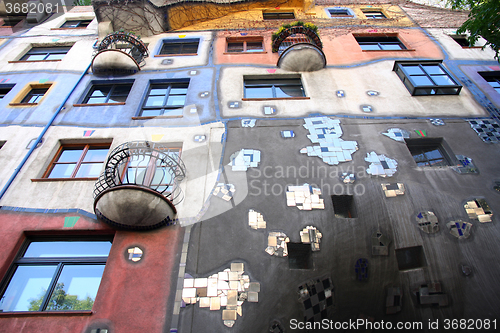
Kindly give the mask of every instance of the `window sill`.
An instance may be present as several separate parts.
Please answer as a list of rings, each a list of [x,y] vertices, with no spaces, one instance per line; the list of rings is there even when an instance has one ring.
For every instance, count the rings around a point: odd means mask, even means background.
[[[242,98],[242,101],[258,101],[275,100],[308,100],[311,98],[309,97],[284,97],[280,98]]]
[[[260,51],[262,52],[225,52],[222,54],[227,55],[239,55],[246,54],[244,55],[259,54],[266,54],[269,52],[265,51]]]
[[[153,56],[156,57],[166,57],[183,56],[196,56],[199,54],[195,53],[187,53],[185,54],[158,54]]]
[[[12,61],[8,61],[8,63],[34,63],[43,62],[41,63],[50,62],[58,62],[62,60],[63,59],[59,59],[55,60],[22,60]]]
[[[87,178],[35,178],[30,180],[33,182],[42,182],[61,181],[94,181],[98,180],[98,177],[89,177]]]
[[[462,46],[462,49],[481,49],[484,47],[480,46]]]
[[[73,104],[74,107],[78,107],[95,106],[107,106],[112,105],[124,105],[127,103],[123,102],[119,102],[121,103],[104,103],[86,104]]]
[[[52,28],[49,30],[83,30],[87,28],[88,27],[78,27],[70,28],[66,28],[60,27],[62,28]]]
[[[37,103],[9,103],[9,106],[36,106],[39,104]]]
[[[27,311],[5,312],[0,312],[0,318],[11,317],[29,317],[50,316],[90,316],[93,312],[90,310],[81,311],[83,310],[76,310],[74,311]]]
[[[399,52],[412,51],[416,51],[416,49],[403,49],[401,50],[362,50],[362,52]]]
[[[135,120],[142,120],[159,119],[157,118],[162,119],[179,118],[183,118],[183,115],[170,115],[172,116],[166,115],[160,115],[156,116],[135,116],[130,119]]]

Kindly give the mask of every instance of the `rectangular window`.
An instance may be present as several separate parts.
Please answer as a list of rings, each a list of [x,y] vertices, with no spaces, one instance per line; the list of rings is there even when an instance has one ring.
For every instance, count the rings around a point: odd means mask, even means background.
[[[371,51],[376,50],[374,51],[383,50],[405,50],[406,48],[402,42],[396,37],[378,36],[355,36],[355,38],[362,50]]]
[[[26,103],[37,104],[43,97],[48,90],[48,88],[34,88],[29,91],[29,92],[21,101],[21,103]]]
[[[239,53],[244,52],[248,53],[257,52],[264,52],[263,41],[263,37],[250,37],[248,38],[227,38],[227,53]]]
[[[382,11],[376,10],[362,10],[363,13],[367,19],[383,19],[387,18]]]
[[[351,9],[338,7],[340,8],[327,8],[327,13],[329,14],[330,18],[351,18],[355,17],[354,13]]]
[[[263,19],[266,20],[289,19],[294,19],[295,17],[294,12],[292,11],[290,12],[263,12]]]
[[[92,20],[88,19],[90,20],[69,20],[64,23],[60,28],[76,29],[77,28],[85,28],[90,24]]]
[[[146,95],[140,116],[147,117],[165,115],[182,116],[184,110],[174,110],[184,108],[189,82],[178,82],[176,83],[155,83],[151,84]]]
[[[493,88],[497,93],[500,93],[500,71],[492,71],[490,72],[483,72],[479,73]]]
[[[125,103],[133,83],[116,82],[116,83],[93,84],[83,101],[82,104],[121,104]]]
[[[451,154],[448,153],[443,138],[423,138],[421,139],[406,139],[405,141],[408,149],[419,167],[435,167],[448,166],[452,165],[452,161]]]
[[[412,95],[416,96],[425,95],[458,95],[460,92],[462,87],[444,67],[440,62],[398,62],[396,61],[393,69],[398,75]]]
[[[176,54],[174,55],[191,54],[198,54],[199,40],[200,39],[196,38],[194,39],[171,39],[163,40],[163,43],[159,53],[159,55],[171,55]]]
[[[6,95],[6,94],[10,92],[10,90],[15,86],[13,85],[0,85],[0,100],[2,100]]]
[[[99,176],[106,159],[109,150],[110,144],[79,144],[74,145],[62,145],[42,178],[57,179],[86,178],[97,179]]]
[[[21,255],[17,257],[11,270],[9,283],[1,289],[2,295],[0,302],[0,312],[21,311],[56,311],[91,310],[99,287],[109,252],[111,248],[111,238],[103,238],[90,240],[62,240],[44,241],[34,240],[29,243]]]
[[[25,54],[19,61],[55,61],[60,60],[67,54],[71,47],[70,45],[66,47],[34,47]]]
[[[304,89],[300,78],[286,78],[264,79],[254,79],[244,78],[244,98],[260,98],[264,99],[271,98],[284,98],[305,97]]]

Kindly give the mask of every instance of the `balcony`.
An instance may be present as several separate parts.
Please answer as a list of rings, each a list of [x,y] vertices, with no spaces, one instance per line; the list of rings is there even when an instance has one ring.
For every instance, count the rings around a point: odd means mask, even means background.
[[[300,22],[296,22],[291,25],[286,25],[280,28],[278,32],[273,34],[272,51],[280,54],[277,64],[278,67],[289,71],[302,72],[307,72],[320,70],[326,66],[326,58],[322,50],[322,43],[316,31],[317,29],[314,25]]]
[[[124,75],[133,74],[139,71],[141,67],[145,65],[145,58],[148,57],[148,51],[146,45],[136,36],[130,33],[120,32],[114,32],[105,37],[96,47],[96,51],[92,60],[92,72],[97,75],[115,75],[120,74]]]
[[[125,143],[115,148],[110,154],[106,163],[104,171],[96,182],[94,190],[94,211],[99,220],[119,229],[138,230],[149,230],[172,224],[177,212],[175,207],[183,198],[179,184],[185,176],[185,167],[177,152],[157,144],[145,141],[138,141]]]

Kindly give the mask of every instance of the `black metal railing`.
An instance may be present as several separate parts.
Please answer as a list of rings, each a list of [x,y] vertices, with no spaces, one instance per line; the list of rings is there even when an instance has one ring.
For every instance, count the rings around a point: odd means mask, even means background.
[[[184,164],[181,159],[178,151],[172,150],[159,144],[146,141],[135,141],[125,143],[115,148],[110,154],[107,160],[104,171],[96,182],[94,189],[94,198],[96,198],[103,192],[109,189],[123,185],[134,185],[147,188],[162,194],[174,204],[179,203],[183,198],[182,190],[180,189],[179,184],[184,178],[186,173]]]
[[[118,50],[127,54],[131,56],[137,63],[141,67],[145,65],[145,58],[149,57],[148,51],[146,46],[138,37],[131,33],[121,32],[115,32],[108,35],[99,43],[96,49],[96,53],[94,57],[100,52],[105,50],[112,49]]]

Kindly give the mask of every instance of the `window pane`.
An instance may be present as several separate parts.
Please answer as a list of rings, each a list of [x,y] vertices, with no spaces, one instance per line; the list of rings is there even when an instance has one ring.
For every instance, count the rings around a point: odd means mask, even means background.
[[[50,178],[70,178],[76,166],[76,164],[56,164],[50,173],[51,174],[47,177]]]
[[[441,66],[435,65],[423,65],[424,70],[429,74],[447,74],[439,67]]]
[[[101,162],[99,163],[89,163],[81,164],[75,176],[77,178],[99,177],[102,167],[103,163]]]
[[[169,96],[167,103],[168,106],[175,106],[173,105],[183,106],[185,103],[185,99],[186,97],[182,95],[178,95],[180,96]]]
[[[57,282],[46,309],[49,310],[91,310],[100,284],[105,265],[65,265]]]
[[[180,49],[181,45],[177,43],[164,43],[160,51],[160,54],[176,54],[180,53]]]
[[[435,85],[455,85],[455,83],[451,78],[446,75],[433,75],[431,76],[432,80],[437,84]]]
[[[196,43],[191,43],[183,44],[182,53],[186,54],[197,53],[198,49],[198,42],[194,42]]]
[[[258,52],[263,51],[262,42],[247,42],[247,52]]]
[[[170,94],[187,94],[187,84],[185,87],[179,86],[173,86],[171,89]]]
[[[435,84],[426,76],[411,76],[411,79],[414,85],[417,86],[432,86]]]
[[[111,241],[55,241],[49,242],[33,241],[29,246],[23,257],[95,257],[108,256],[111,246]]]
[[[427,159],[434,159],[443,158],[442,154],[441,153],[437,148],[433,149],[431,147],[431,149],[427,151],[424,153]]]
[[[109,86],[95,86],[92,90],[91,96],[94,97],[98,97],[107,96],[109,93],[111,89],[111,87]]]
[[[400,44],[396,43],[382,43],[381,46],[383,50],[402,50],[403,48]]]
[[[271,87],[246,87],[245,90],[245,98],[272,98],[273,96]]]
[[[45,60],[61,60],[65,55],[66,54],[49,54]]]
[[[168,86],[156,86],[152,87],[150,92],[149,95],[162,96],[166,95],[168,90]]]
[[[380,48],[378,44],[376,43],[372,43],[374,44],[360,44],[360,45],[363,51],[364,50],[380,50]]]
[[[76,148],[74,149],[64,149],[60,155],[57,161],[60,162],[77,162],[80,158],[83,152],[83,148]]]
[[[305,95],[304,94],[302,86],[277,86],[276,89],[276,97],[302,97]]]
[[[57,265],[45,265],[43,266],[18,266],[5,292],[0,301],[0,311],[38,311],[44,296],[54,275]]]
[[[110,97],[107,102],[108,103],[125,103],[127,98],[127,96],[110,96]]]
[[[47,54],[36,54],[32,55],[26,55],[26,56],[22,58],[22,60],[31,61],[37,61],[44,60],[46,55]]]
[[[163,106],[163,103],[165,99],[165,98],[164,94],[163,96],[150,96],[147,98],[145,106],[148,107],[159,106]]]
[[[95,104],[106,103],[107,99],[107,97],[90,97],[87,102],[87,104]]]
[[[83,162],[104,162],[106,159],[107,154],[109,149],[105,148],[99,149],[94,149],[90,148],[87,152],[86,156],[83,160]]]
[[[404,71],[409,75],[420,74],[424,74],[424,73],[421,68],[417,65],[403,65],[400,67],[403,67]]]
[[[244,48],[243,46],[243,42],[230,42],[232,43],[228,43],[227,51],[230,52],[243,52]]]
[[[113,90],[112,93],[113,96],[126,96],[129,94],[132,85],[115,85]]]

